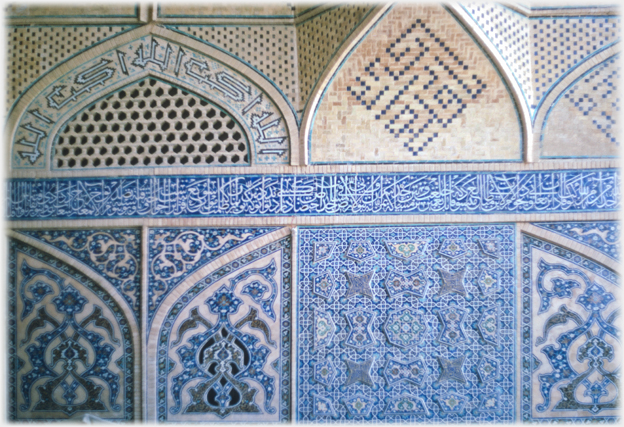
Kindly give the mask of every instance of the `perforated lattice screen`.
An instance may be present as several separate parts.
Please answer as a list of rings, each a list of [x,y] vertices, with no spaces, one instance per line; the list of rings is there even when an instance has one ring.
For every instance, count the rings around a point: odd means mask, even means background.
[[[149,78],[138,82],[117,92],[81,111],[60,129],[53,152],[53,164],[55,168],[147,167],[158,166],[229,166],[250,164],[248,142],[244,131],[234,118],[214,105],[195,95],[158,80]]]

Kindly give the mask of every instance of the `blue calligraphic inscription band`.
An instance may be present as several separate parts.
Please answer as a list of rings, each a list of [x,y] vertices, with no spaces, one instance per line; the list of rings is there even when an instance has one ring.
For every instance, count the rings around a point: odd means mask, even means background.
[[[491,214],[581,212],[601,212],[616,211],[620,208],[619,171],[615,169],[595,170],[488,172],[362,174],[274,175],[225,175],[172,177],[164,176],[143,177],[44,179],[14,179],[7,182],[7,216],[9,220],[157,217],[211,217],[319,215],[391,215],[414,214]]]

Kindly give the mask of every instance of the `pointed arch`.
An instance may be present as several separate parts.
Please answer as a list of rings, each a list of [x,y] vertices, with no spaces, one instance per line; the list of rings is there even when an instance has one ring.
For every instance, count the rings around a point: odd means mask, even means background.
[[[309,144],[311,129],[314,119],[314,113],[318,107],[325,91],[343,62],[377,23],[389,12],[393,5],[391,4],[383,4],[375,7],[373,10],[352,33],[336,53],[321,75],[307,101],[302,117],[299,136],[301,157],[301,164],[309,164],[310,159]]]
[[[584,76],[621,52],[621,43],[618,41],[603,48],[586,57],[573,68],[569,70],[557,81],[553,84],[543,96],[534,113],[533,120],[533,140],[535,141],[533,156],[538,160],[542,154],[542,143],[543,136],[549,115],[562,97],[570,88]]]
[[[240,122],[248,129],[256,155],[255,164],[298,164],[298,134],[296,117],[283,95],[267,80],[252,68],[221,51],[183,35],[153,24],[149,24],[108,41],[71,59],[43,77],[22,95],[8,119],[6,134],[10,144],[9,161],[11,169],[50,170],[49,151],[54,133],[65,119],[100,97],[134,81],[151,76],[165,79],[205,97],[240,118]]]
[[[7,235],[12,241],[25,246],[24,248],[33,249],[28,251],[29,255],[46,263],[53,262],[57,268],[59,264],[53,261],[58,260],[63,266],[68,266],[71,270],[61,269],[77,284],[81,284],[90,292],[98,289],[104,292],[109,300],[107,304],[105,300],[97,300],[99,304],[105,303],[108,307],[113,309],[118,308],[120,312],[117,316],[120,324],[114,328],[124,327],[128,329],[127,335],[132,347],[131,349],[127,349],[123,352],[133,358],[132,365],[125,368],[132,373],[132,388],[125,398],[127,403],[131,402],[132,406],[127,419],[141,419],[142,408],[141,399],[142,382],[141,377],[141,357],[142,351],[140,325],[135,320],[132,308],[111,283],[91,268],[62,251],[52,246],[42,242],[34,238],[12,230],[8,230]],[[81,281],[79,277],[74,277],[73,271],[86,279]],[[122,410],[127,411],[125,403]],[[95,286],[86,286],[90,282]],[[94,303],[90,300],[89,304]]]
[[[534,155],[534,145],[530,109],[521,87],[512,70],[492,41],[487,36],[462,5],[455,3],[446,6],[448,11],[456,18],[475,41],[485,52],[498,72],[507,87],[519,113],[523,136],[523,157],[526,162],[534,162],[538,160]]]

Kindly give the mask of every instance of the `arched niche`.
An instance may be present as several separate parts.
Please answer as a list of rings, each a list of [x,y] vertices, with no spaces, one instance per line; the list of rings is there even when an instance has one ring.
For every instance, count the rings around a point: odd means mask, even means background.
[[[191,91],[225,111],[237,120],[248,136],[252,163],[260,165],[289,164],[298,160],[296,118],[288,103],[274,86],[250,67],[225,53],[185,36],[160,27],[147,25],[85,52],[56,68],[37,82],[23,95],[10,115],[7,130],[11,146],[9,160],[11,169],[51,171],[52,142],[63,124],[86,107],[126,86],[148,77],[158,78],[187,91]]]

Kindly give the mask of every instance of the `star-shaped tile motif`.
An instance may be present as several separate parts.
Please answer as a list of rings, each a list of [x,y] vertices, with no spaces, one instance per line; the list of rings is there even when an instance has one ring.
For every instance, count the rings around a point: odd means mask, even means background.
[[[442,278],[442,281],[439,293],[438,295],[441,296],[453,292],[466,297],[466,291],[463,282],[464,277],[465,273],[465,268],[455,272],[449,272],[442,269],[438,270]]]
[[[347,299],[355,295],[360,294],[368,297],[372,299],[374,298],[370,285],[370,282],[374,274],[374,270],[369,272],[362,275],[353,274],[349,272],[345,272],[346,275],[349,282],[349,287],[345,295]]]
[[[466,380],[463,374],[462,369],[465,358],[465,355],[454,359],[448,359],[438,355],[438,361],[442,370],[437,382],[440,383],[444,381],[455,380],[461,383],[466,383]]]
[[[344,386],[348,386],[353,384],[357,382],[373,387],[374,384],[370,375],[370,370],[372,363],[374,359],[372,358],[360,363],[349,360],[344,361],[347,366],[348,370],[348,377],[344,385]]]

